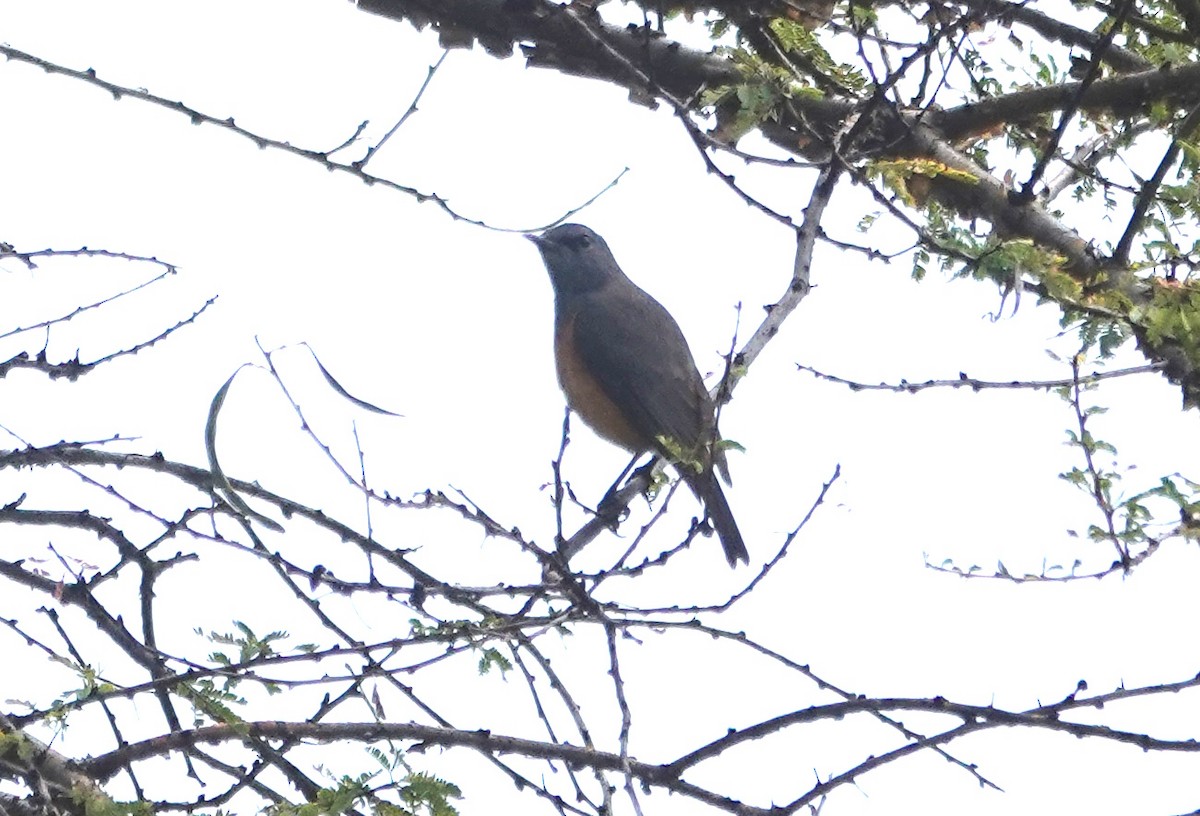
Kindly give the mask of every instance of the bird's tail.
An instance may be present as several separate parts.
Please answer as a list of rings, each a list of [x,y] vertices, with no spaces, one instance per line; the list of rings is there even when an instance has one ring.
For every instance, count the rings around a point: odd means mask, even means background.
[[[696,482],[692,485],[693,489],[704,502],[710,519],[722,544],[726,558],[732,568],[740,561],[749,564],[749,554],[739,529],[715,472],[710,470],[708,474],[699,476]]]

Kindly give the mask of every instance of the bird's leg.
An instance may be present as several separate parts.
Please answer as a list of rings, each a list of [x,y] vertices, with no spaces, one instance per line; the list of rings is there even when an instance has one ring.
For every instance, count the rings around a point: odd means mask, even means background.
[[[597,506],[597,515],[608,523],[611,528],[615,529],[623,512],[627,509],[627,505],[620,502],[616,497],[619,489],[636,464],[642,454],[638,453],[632,458],[607,491]]]

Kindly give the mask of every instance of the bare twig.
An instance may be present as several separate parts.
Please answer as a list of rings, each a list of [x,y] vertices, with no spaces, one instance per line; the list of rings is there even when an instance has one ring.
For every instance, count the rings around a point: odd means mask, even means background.
[[[936,388],[969,388],[976,391],[993,389],[1012,390],[1046,390],[1070,387],[1075,383],[1075,379],[993,381],[976,379],[960,373],[959,378],[916,382],[902,380],[898,383],[866,383],[822,372],[808,366],[798,364],[797,369],[811,374],[819,379],[847,386],[853,390],[880,390],[901,393],[913,393]],[[1098,372],[1080,376],[1079,382],[1084,384],[1133,375],[1157,372],[1162,368],[1162,364],[1148,364],[1115,370]]]

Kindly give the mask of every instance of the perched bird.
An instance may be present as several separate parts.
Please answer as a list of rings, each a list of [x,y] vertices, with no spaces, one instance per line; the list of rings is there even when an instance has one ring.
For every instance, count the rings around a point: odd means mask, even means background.
[[[604,240],[592,230],[579,224],[563,224],[540,235],[528,235],[541,252],[555,293],[555,354],[558,379],[570,408],[602,437],[633,453],[653,450],[673,462],[694,494],[704,503],[731,566],[750,560],[747,549],[716,475],[717,470],[729,484],[728,470],[715,425],[715,408],[678,324],[661,304],[631,281],[621,270]]]

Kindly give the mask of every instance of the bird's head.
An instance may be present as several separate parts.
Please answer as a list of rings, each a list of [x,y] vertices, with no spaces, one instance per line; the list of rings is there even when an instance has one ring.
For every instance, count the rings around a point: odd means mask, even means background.
[[[603,238],[586,226],[575,224],[563,224],[541,234],[525,236],[538,246],[556,292],[569,294],[596,290],[610,280],[623,275]]]

